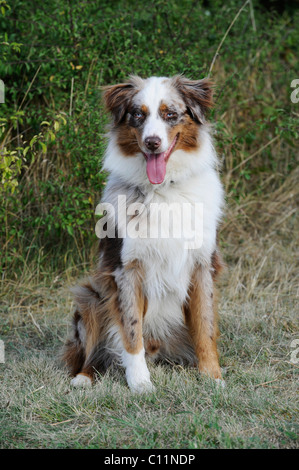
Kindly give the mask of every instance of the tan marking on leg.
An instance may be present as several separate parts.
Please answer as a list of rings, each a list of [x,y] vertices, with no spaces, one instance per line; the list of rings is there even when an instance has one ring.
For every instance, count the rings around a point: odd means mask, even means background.
[[[126,351],[132,354],[136,354],[140,352],[143,347],[142,334],[142,322],[145,305],[145,299],[142,284],[142,277],[143,272],[140,263],[136,261],[130,263],[124,267],[119,274],[116,275],[116,281],[118,288],[119,317],[117,320],[119,325],[124,347]]]
[[[215,304],[213,296],[213,283],[212,276],[209,269],[198,265],[193,273],[189,300],[186,310],[186,322],[189,328],[190,334],[194,344],[195,350],[199,363],[199,370],[215,378],[221,378],[221,372],[219,364],[216,340],[218,332],[217,323],[217,317],[215,309]]]

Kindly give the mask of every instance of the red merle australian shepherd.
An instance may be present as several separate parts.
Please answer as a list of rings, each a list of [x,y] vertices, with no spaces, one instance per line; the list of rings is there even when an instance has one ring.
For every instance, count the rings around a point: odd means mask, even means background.
[[[181,75],[171,78],[153,77],[145,79],[132,75],[126,83],[104,87],[104,101],[113,118],[103,167],[110,173],[100,207],[104,215],[97,224],[97,233],[100,238],[100,254],[95,272],[74,290],[76,305],[73,321],[73,333],[65,345],[64,359],[73,377],[72,386],[83,386],[91,384],[96,371],[101,371],[115,361],[124,367],[128,385],[132,391],[137,393],[154,390],[146,360],[161,359],[196,366],[200,372],[205,373],[222,383],[216,342],[218,334],[214,279],[222,266],[216,240],[216,235],[223,205],[223,192],[217,170],[217,160],[205,114],[212,105],[212,89],[209,79],[190,80]]]

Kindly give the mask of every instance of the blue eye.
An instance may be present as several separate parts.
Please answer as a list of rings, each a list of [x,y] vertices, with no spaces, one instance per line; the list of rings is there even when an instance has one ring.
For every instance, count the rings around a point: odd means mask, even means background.
[[[175,119],[177,116],[178,115],[174,112],[169,112],[166,114],[166,118],[169,119]]]
[[[141,112],[137,111],[133,114],[133,117],[136,119],[140,119],[144,116],[143,115]]]

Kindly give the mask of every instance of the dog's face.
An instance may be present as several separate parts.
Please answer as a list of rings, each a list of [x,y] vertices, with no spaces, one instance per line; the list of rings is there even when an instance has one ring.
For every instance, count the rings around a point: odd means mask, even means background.
[[[199,145],[199,127],[204,123],[207,110],[212,106],[212,90],[210,81],[206,79],[193,81],[181,76],[176,76],[172,78],[154,77],[144,80],[135,76],[126,83],[106,87],[104,95],[105,104],[114,117],[114,129],[117,133],[117,143],[124,155],[130,157],[139,155],[146,160],[146,170],[149,181],[153,184],[160,184],[164,181],[168,161],[172,153],[179,149],[187,152],[194,151]]]

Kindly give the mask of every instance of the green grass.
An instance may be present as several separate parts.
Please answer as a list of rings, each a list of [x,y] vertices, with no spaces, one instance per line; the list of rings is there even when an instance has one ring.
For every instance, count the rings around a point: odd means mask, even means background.
[[[107,371],[104,376],[98,376],[94,386],[87,390],[72,389],[67,372],[59,362],[59,352],[67,332],[72,310],[72,301],[67,287],[76,280],[66,275],[43,284],[14,283],[7,285],[1,312],[1,338],[5,341],[6,363],[0,365],[0,448],[168,448],[181,449],[212,448],[295,448],[298,444],[298,365],[290,363],[291,340],[296,338],[296,302],[292,287],[286,299],[283,275],[279,283],[280,294],[275,300],[276,288],[267,290],[267,275],[278,267],[279,257],[260,269],[260,282],[253,297],[246,301],[246,288],[240,295],[234,286],[234,276],[239,276],[237,263],[229,265],[221,284],[220,321],[221,334],[219,347],[226,388],[217,388],[213,380],[200,376],[196,369],[167,364],[149,364],[156,392],[148,395],[134,396],[128,389],[123,370],[115,366]],[[292,252],[288,250],[287,271],[293,267]],[[263,257],[257,256],[254,273],[261,267]],[[283,246],[277,241],[278,252]],[[252,274],[247,272],[248,279],[252,279]]]

